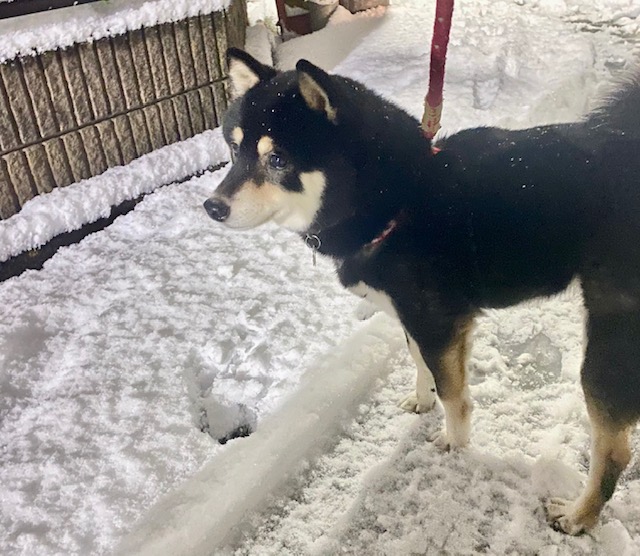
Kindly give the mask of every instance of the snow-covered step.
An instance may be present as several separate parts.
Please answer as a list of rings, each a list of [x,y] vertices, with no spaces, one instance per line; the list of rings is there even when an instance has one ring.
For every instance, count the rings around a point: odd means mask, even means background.
[[[385,378],[393,368],[399,353],[404,347],[404,336],[398,323],[383,315],[377,315],[332,355],[302,377],[299,390],[274,414],[264,419],[255,433],[246,438],[234,440],[218,457],[211,460],[203,469],[156,504],[123,542],[117,553],[155,556],[161,554],[193,556],[210,554],[231,542],[242,532],[245,521],[251,514],[264,508],[270,499],[287,491],[287,481],[293,479],[316,457],[336,442],[344,425],[349,423],[361,404],[366,401],[378,380]]]

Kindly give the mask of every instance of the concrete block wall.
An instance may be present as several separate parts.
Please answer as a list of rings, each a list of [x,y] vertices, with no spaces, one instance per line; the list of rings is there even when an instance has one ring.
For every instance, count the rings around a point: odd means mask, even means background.
[[[18,58],[0,65],[0,220],[16,213],[32,197],[98,174],[110,167],[124,164],[152,150],[218,126],[227,104],[224,54],[228,46],[243,46],[247,21],[245,0],[234,0],[228,10],[143,29],[30,57]]]

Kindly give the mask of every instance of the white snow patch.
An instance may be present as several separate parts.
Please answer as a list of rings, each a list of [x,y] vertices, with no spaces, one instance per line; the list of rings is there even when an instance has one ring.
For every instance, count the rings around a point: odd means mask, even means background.
[[[159,187],[187,177],[228,160],[228,149],[222,138],[221,129],[207,131],[187,140],[167,146],[140,157],[127,165],[111,168],[99,175],[62,188],[56,188],[48,194],[38,196],[27,202],[20,212],[8,219],[0,221],[0,263],[23,252],[41,246],[59,234],[75,230],[110,214],[111,208],[127,200],[134,199]]]
[[[325,360],[303,376],[298,391],[276,413],[263,420],[256,434],[235,442],[188,481],[182,484],[148,512],[144,519],[119,547],[118,553],[155,556],[159,554],[194,556],[208,555],[247,533],[237,526],[247,519],[248,515],[261,510],[273,492],[286,487],[286,481],[304,469],[315,456],[333,444],[344,423],[348,422],[378,380],[386,377],[390,370],[389,362],[405,342],[398,322],[381,315],[349,339],[342,350]]]

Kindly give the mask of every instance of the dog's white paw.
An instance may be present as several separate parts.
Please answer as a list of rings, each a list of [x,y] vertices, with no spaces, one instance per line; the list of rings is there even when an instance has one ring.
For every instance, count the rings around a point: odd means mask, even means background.
[[[370,319],[373,315],[380,311],[379,307],[367,300],[364,299],[360,301],[355,310],[355,315],[357,319],[362,321]]]
[[[599,515],[592,516],[580,511],[577,502],[560,498],[551,498],[546,502],[545,507],[548,522],[551,527],[557,531],[572,535],[578,535],[588,530],[595,525]]]
[[[405,411],[411,413],[426,413],[432,410],[435,406],[436,402],[436,398],[435,394],[427,396],[418,396],[417,392],[414,391],[401,402],[400,401],[399,407]]]
[[[469,441],[467,436],[455,435],[448,434],[446,430],[444,429],[429,438],[429,441],[433,443],[440,450],[447,452],[453,449],[457,449],[465,447]]]
[[[442,430],[432,436],[428,439],[440,450],[445,452],[449,452],[453,448],[457,447],[452,441],[447,434],[445,430]]]

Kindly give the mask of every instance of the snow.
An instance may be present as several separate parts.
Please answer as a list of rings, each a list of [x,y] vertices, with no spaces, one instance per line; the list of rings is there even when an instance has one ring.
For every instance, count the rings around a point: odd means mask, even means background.
[[[0,263],[25,251],[39,247],[61,233],[73,231],[110,214],[111,207],[149,192],[162,185],[166,185],[228,161],[228,150],[221,140],[221,133],[218,129],[205,132],[191,139],[164,147],[138,158],[128,165],[111,168],[99,175],[62,188],[55,189],[46,196],[38,196],[28,201],[20,212],[7,220],[0,221]]]
[[[540,502],[547,494],[575,496],[586,476],[589,443],[588,422],[579,386],[583,315],[579,288],[575,285],[557,297],[486,314],[478,324],[470,362],[474,402],[472,446],[444,455],[426,441],[441,425],[441,411],[419,416],[401,413],[396,404],[413,388],[414,370],[399,325],[381,313],[362,323],[355,318],[357,302],[338,285],[330,261],[320,259],[313,268],[309,250],[294,236],[273,226],[237,234],[211,223],[200,206],[228,170],[213,171],[183,183],[159,187],[190,168],[203,168],[227,154],[215,133],[104,177],[94,203],[87,183],[70,187],[69,213],[55,227],[41,221],[61,200],[48,194],[2,225],[28,230],[19,239],[7,231],[1,243],[12,241],[11,251],[28,249],[67,218],[79,223],[102,213],[110,200],[153,190],[133,211],[74,246],[64,248],[39,271],[29,271],[0,285],[0,463],[0,553],[9,555],[133,553],[275,555],[487,553],[494,554],[636,554],[640,552],[640,444],[634,435],[635,457],[592,534],[567,538],[546,526]],[[443,127],[446,132],[479,124],[522,126],[578,118],[602,84],[630,64],[637,54],[638,5],[632,1],[524,0],[480,0],[456,5],[447,70]],[[420,117],[425,89],[433,1],[397,0],[384,12],[334,23],[322,31],[284,43],[274,52],[277,66],[288,69],[301,55],[363,82]],[[244,427],[253,433],[221,445],[216,441]],[[254,48],[270,48],[262,30],[253,35]]]
[[[68,47],[76,43],[93,41],[105,37],[118,35],[130,31],[159,24],[173,22],[185,18],[222,10],[230,5],[231,0],[111,0],[38,13],[0,21],[0,63],[18,56],[31,56],[45,51]]]
[[[381,316],[351,337],[350,342],[307,373],[297,392],[275,413],[261,422],[260,433],[235,442],[219,457],[208,464],[184,486],[172,493],[153,509],[119,550],[120,554],[209,554],[215,546],[237,539],[241,532],[237,526],[245,514],[263,508],[274,491],[286,489],[296,473],[304,470],[309,459],[331,446],[345,422],[349,421],[379,379],[384,379],[397,361],[405,340],[394,322]],[[213,489],[217,493],[214,498],[210,494]],[[168,521],[172,531],[166,531]]]
[[[347,295],[337,285],[327,260],[314,269],[304,245],[291,246],[290,234],[278,230],[229,236],[213,226],[200,205],[226,172],[221,170],[178,185],[161,188],[104,231],[89,236],[79,244],[62,250],[39,272],[31,271],[1,284],[0,351],[1,376],[0,435],[2,442],[0,521],[2,553],[45,554],[89,554],[109,552],[113,544],[156,499],[189,476],[222,449],[214,439],[200,431],[209,424],[208,408],[224,406],[235,413],[240,403],[250,409],[257,419],[272,412],[289,392],[294,391],[304,371],[351,331],[353,319],[341,308]],[[286,289],[293,274],[310,284],[306,297]],[[331,297],[322,310],[306,301],[316,288]],[[329,319],[323,311],[331,307],[335,316]],[[271,296],[274,286],[283,294]]]

